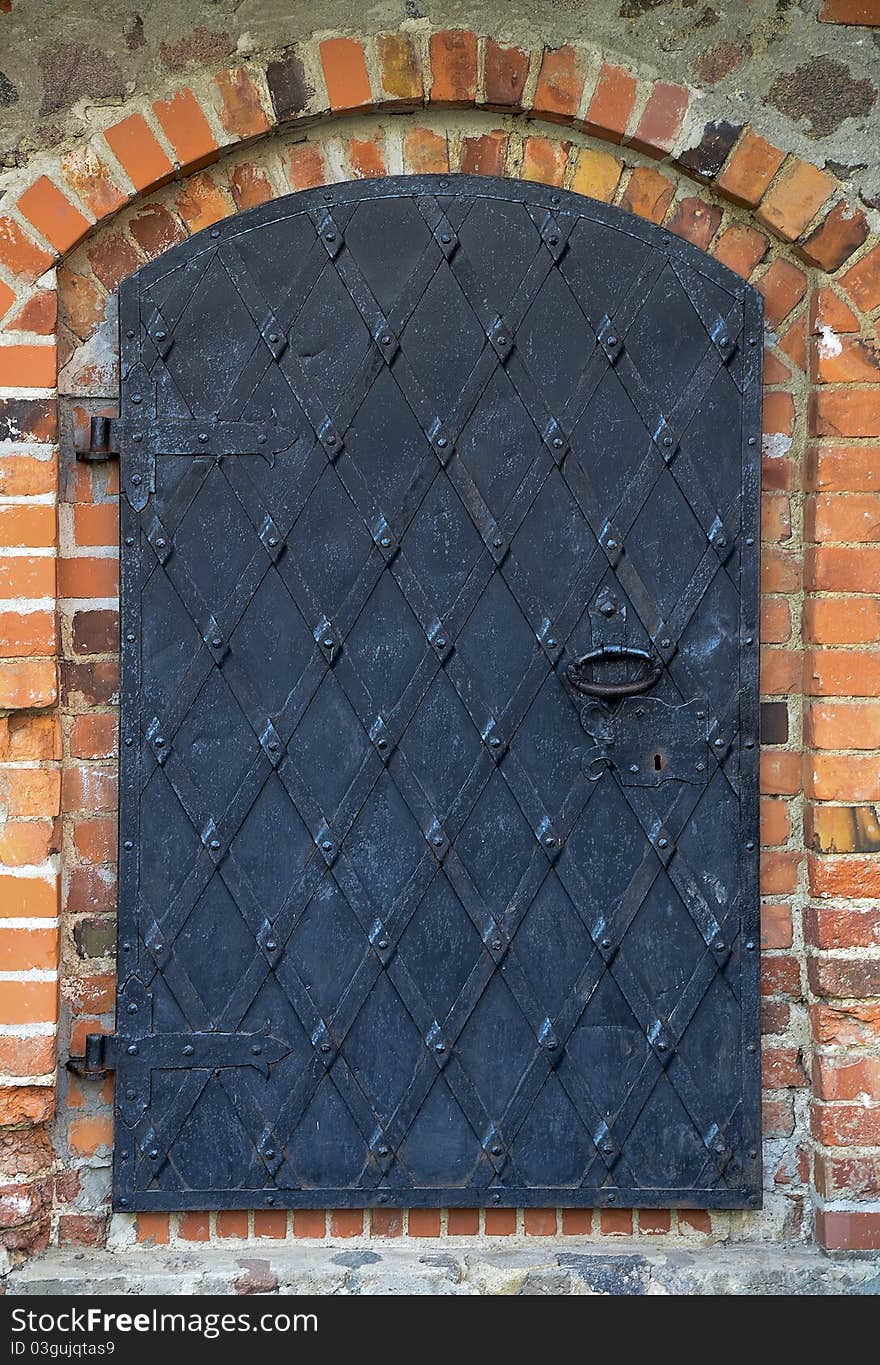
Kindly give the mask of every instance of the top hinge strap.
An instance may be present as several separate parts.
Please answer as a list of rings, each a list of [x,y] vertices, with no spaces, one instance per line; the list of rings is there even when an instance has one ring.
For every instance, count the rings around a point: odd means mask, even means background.
[[[118,419],[105,416],[91,416],[89,426],[89,440],[87,446],[76,444],[75,451],[77,460],[91,462],[106,460],[119,454]]]

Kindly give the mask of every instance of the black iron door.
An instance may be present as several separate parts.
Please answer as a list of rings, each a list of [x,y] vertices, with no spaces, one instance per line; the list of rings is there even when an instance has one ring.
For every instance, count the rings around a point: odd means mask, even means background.
[[[614,209],[547,187],[461,177],[346,184],[261,206],[170,251],[121,287],[122,723],[116,1205],[122,1208],[420,1205],[756,1205],[760,1191],[757,987],[757,681],[761,308],[756,292],[691,246]]]

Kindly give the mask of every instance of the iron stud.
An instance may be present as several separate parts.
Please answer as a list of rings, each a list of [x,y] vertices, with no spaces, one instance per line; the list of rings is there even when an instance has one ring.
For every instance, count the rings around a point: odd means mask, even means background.
[[[331,447],[335,446],[337,442],[336,435],[331,434],[326,437],[326,444]]]
[[[387,746],[387,742],[384,738],[380,738],[377,742],[377,746],[380,750],[384,750]]]
[[[756,1159],[758,1154],[758,1149],[754,1146],[749,1149],[748,1154],[751,1159]]]
[[[614,615],[616,611],[616,604],[610,600],[606,600],[599,607],[600,612],[606,617],[610,617]]]
[[[437,648],[442,649],[446,647],[446,641],[445,637],[437,637],[436,644]]]
[[[129,850],[133,849],[133,841],[126,839],[123,846],[125,850]]]
[[[493,547],[497,549],[502,548],[504,543],[503,538],[499,537],[495,537],[493,540]]]
[[[138,1048],[137,1044],[130,1044],[127,1048],[127,1054],[132,1056],[138,1054]]]
[[[148,1153],[149,1159],[152,1160],[157,1160],[159,1154],[157,1148],[151,1148]]]
[[[389,1150],[387,1146],[383,1145],[377,1148],[377,1154],[381,1157],[385,1157],[389,1155]]]
[[[750,547],[754,545],[755,541],[754,536],[747,536],[745,539],[745,544]]]
[[[322,642],[324,648],[331,649],[333,645],[333,641],[332,637],[325,637]]]
[[[749,636],[745,638],[744,642],[747,646],[751,646],[755,643],[753,637]]]
[[[719,346],[727,346],[729,343],[729,339],[726,335],[719,338]]]
[[[503,346],[507,344],[508,339],[505,334],[500,334],[497,339],[499,345]]]
[[[434,846],[442,846],[444,839],[443,834],[438,834],[432,837],[432,842]]]
[[[753,851],[755,847],[755,842],[750,840],[746,842],[745,846],[748,851]]]
[[[491,1148],[491,1154],[497,1157],[501,1155],[503,1150],[500,1145],[496,1144]]]
[[[269,939],[266,944],[267,951],[272,952],[276,951],[277,947],[277,942],[273,939]]]
[[[552,444],[555,449],[561,449],[564,443],[561,437],[557,436],[553,440]]]
[[[389,940],[386,938],[382,938],[378,940],[377,946],[381,950],[386,950],[389,946]]]
[[[252,1045],[251,1051],[253,1055],[261,1055],[262,1051],[262,1046],[258,1044]]]
[[[554,847],[556,840],[552,835],[549,835],[544,838],[544,843],[546,847]]]
[[[660,647],[666,649],[671,647],[671,640],[665,637],[660,640]]]
[[[126,635],[126,639],[129,643],[133,643],[136,638],[134,632],[128,632]]]
[[[276,343],[279,339],[278,334],[273,332],[269,334],[268,339],[271,343]]]
[[[154,742],[155,743],[155,747],[160,749],[164,747],[165,742],[163,737],[157,736]]]
[[[322,1053],[326,1054],[331,1051],[331,1045],[326,1042],[322,1044],[320,1049]]]
[[[673,445],[673,441],[671,436],[668,435],[663,438],[663,445],[665,448],[669,448]]]
[[[271,1160],[275,1158],[276,1153],[274,1148],[267,1148],[265,1154],[267,1159]]]
[[[666,1051],[668,1047],[667,1043],[661,1040],[657,1044],[658,1051]]]
[[[214,851],[219,850],[221,845],[219,839],[215,838],[210,841],[210,846]]]
[[[392,339],[390,335],[386,333],[381,336],[380,340],[383,345],[387,346],[391,344]]]
[[[501,938],[493,938],[491,941],[491,946],[494,951],[500,951],[503,945]]]
[[[129,329],[126,333],[127,339],[133,339],[136,334],[133,329]]]
[[[745,741],[745,748],[750,750],[755,748],[755,743],[753,739],[749,739]]]
[[[669,845],[669,840],[665,837],[661,837],[658,841],[658,847],[665,850]]]
[[[606,543],[607,543],[607,548],[612,550],[616,549],[618,544],[617,540],[613,538],[609,538]]]
[[[496,736],[492,736],[489,741],[491,747],[496,748],[500,747],[501,743],[500,738]]]
[[[696,770],[699,772],[704,772],[706,768],[706,764],[701,761],[696,764]]]
[[[629,769],[630,773],[634,774],[638,773],[639,769],[638,764],[630,764]]]
[[[721,737],[719,737],[714,740],[714,746],[717,748],[723,748],[725,743],[724,739]]]
[[[549,245],[554,246],[558,244],[559,240],[558,235],[554,234],[548,237],[548,241]]]
[[[142,482],[142,477],[138,474],[134,474],[131,481],[134,486],[139,486]]]
[[[208,439],[208,432],[200,432],[198,435],[198,441],[203,444],[207,443]]]
[[[167,542],[164,537],[158,537],[155,543],[157,548],[161,549],[165,548]]]
[[[265,434],[260,434],[257,439],[258,444],[263,445],[267,443],[267,438]]]
[[[446,1049],[445,1043],[438,1041],[434,1046],[434,1050],[439,1054],[445,1053]]]
[[[220,237],[220,232],[218,228],[212,228],[210,234],[211,238],[215,239]]]
[[[136,1090],[132,1087],[127,1087],[126,1092],[126,1098],[130,1100],[134,1099],[136,1096]]]
[[[753,940],[747,940],[745,946],[748,951],[754,951],[756,946],[755,941]]]
[[[142,433],[138,432],[132,433],[132,441],[135,443],[141,443],[143,439]],[[139,475],[134,475],[132,481],[133,483],[138,484],[142,481]]]
[[[614,1192],[609,1192],[607,1196],[608,1203],[615,1203],[617,1197]]]
[[[612,946],[610,938],[603,938],[601,941],[601,947],[606,950],[610,950],[611,946]]]
[[[139,405],[143,402],[142,395],[138,394],[134,394],[130,396],[130,400],[133,405]]]
[[[612,1155],[614,1151],[613,1145],[610,1143],[603,1143],[602,1150],[605,1155]]]
[[[727,542],[726,537],[722,536],[718,536],[716,540],[716,545],[720,548],[724,548],[727,546]]]
[[[192,1044],[186,1044],[183,1049],[184,1055],[188,1056],[192,1056],[194,1053],[194,1048]]]
[[[131,737],[127,737],[125,740],[126,747],[131,747],[134,742]]]
[[[336,240],[336,235],[335,231],[329,230],[325,232],[325,241],[332,242]]]
[[[607,339],[608,345],[613,347],[617,345],[617,337],[614,335],[609,335]]]
[[[748,444],[751,448],[757,444],[757,438],[753,436],[748,438]]]
[[[271,549],[277,547],[278,543],[278,539],[274,536],[270,536],[268,539],[268,545]]]
[[[266,1196],[266,1203],[269,1205],[274,1205],[275,1201],[275,1196],[271,1194]]]
[[[128,546],[134,546],[134,537],[130,536],[125,537],[125,544]]]
[[[448,444],[448,440],[445,436],[441,436],[437,438],[436,444],[440,449],[445,449]]]
[[[327,840],[322,842],[322,849],[326,852],[331,851],[333,846],[331,841]]]
[[[127,1012],[132,1015],[138,1013],[138,1005],[134,1002],[130,1002],[127,1007]]]
[[[447,244],[451,243],[451,235],[448,233],[442,233],[441,236],[441,241],[443,244]]]
[[[390,547],[391,543],[391,539],[387,536],[383,536],[380,541],[381,546],[384,548]]]
[[[276,752],[279,747],[278,741],[274,740],[269,740],[267,748],[272,752]]]
[[[556,647],[556,640],[553,638],[548,638],[546,642],[547,647],[552,649]]]
[[[720,938],[715,941],[714,945],[714,949],[719,952],[723,951],[725,947],[724,941]]]
[[[757,1050],[757,1045],[754,1043],[749,1043],[747,1046],[747,1051],[750,1053],[755,1053]]]

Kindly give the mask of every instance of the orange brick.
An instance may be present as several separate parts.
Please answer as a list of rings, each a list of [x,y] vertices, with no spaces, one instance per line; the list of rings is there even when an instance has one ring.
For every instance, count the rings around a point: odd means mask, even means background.
[[[51,705],[57,698],[57,668],[53,660],[32,662],[5,662],[0,665],[0,706],[13,709],[27,707]]]
[[[844,335],[837,338],[832,346],[822,336],[813,345],[814,375],[821,383],[848,382],[871,383],[880,382],[880,345],[873,341]]]
[[[322,1210],[297,1210],[293,1215],[293,1236],[304,1238],[323,1238],[326,1233],[327,1213]]]
[[[808,719],[809,740],[812,748],[832,750],[849,749],[863,750],[880,747],[880,702],[850,703],[827,703],[813,702],[809,708]]]
[[[322,152],[316,144],[302,143],[293,146],[290,150],[287,165],[287,173],[292,189],[299,190],[326,184],[326,170]]]
[[[880,860],[874,855],[861,856],[852,854],[840,857],[810,854],[808,858],[809,889],[816,896],[865,899],[880,897]]]
[[[864,243],[869,233],[869,226],[865,214],[859,209],[842,200],[834,206],[817,227],[799,246],[797,253],[810,263],[830,273],[840,267]]]
[[[762,500],[761,534],[763,542],[782,543],[791,538],[792,530],[790,501],[788,497],[777,493],[763,495]],[[776,395],[766,395],[765,399],[774,397]],[[789,395],[779,395],[784,398]]]
[[[869,251],[843,275],[841,282],[855,305],[864,312],[870,312],[880,304],[880,245],[876,245]]]
[[[807,362],[807,318],[805,315],[791,324],[781,337],[779,345],[797,368],[805,371]]]
[[[621,199],[621,207],[655,223],[662,222],[674,194],[674,184],[669,178],[650,167],[636,167],[632,172]]]
[[[588,1236],[592,1231],[593,1210],[588,1209],[563,1209],[561,1213],[561,1232],[565,1235]]]
[[[39,459],[20,452],[7,458],[0,457],[0,495],[7,497],[20,497],[55,492],[57,487],[58,470],[57,459],[54,455],[48,459]]]
[[[761,950],[786,949],[792,947],[793,933],[791,905],[783,903],[763,903],[761,909]]]
[[[6,285],[3,281],[0,281],[0,317],[2,317],[10,308],[16,300],[16,296],[13,290]]]
[[[141,1212],[136,1215],[136,1239],[138,1243],[150,1245],[160,1245],[169,1243],[170,1236],[169,1215],[165,1213],[157,1213]]]
[[[66,252],[88,232],[90,223],[53,182],[46,176],[42,176],[18,197],[18,208],[22,214],[55,249],[60,254]]]
[[[446,137],[422,127],[414,127],[407,132],[404,141],[404,162],[408,171],[415,174],[442,173],[449,170],[448,147]]]
[[[243,163],[230,170],[229,180],[230,190],[236,206],[239,210],[243,211],[269,201],[274,197],[274,189],[266,171],[260,166],[250,163]]]
[[[287,1215],[286,1211],[260,1210],[255,1210],[253,1216],[253,1229],[255,1237],[263,1237],[277,1239],[281,1239],[286,1236],[287,1228]]]
[[[762,649],[761,662],[761,691],[764,696],[800,694],[802,683],[802,670],[800,654],[795,651],[777,647]]]
[[[118,539],[119,517],[118,505],[115,501],[91,505],[79,505],[74,507],[74,537],[77,544],[83,546],[116,546]]]
[[[602,68],[583,125],[586,131],[596,136],[619,144],[623,140],[636,99],[637,81],[633,75],[621,67],[605,63]]]
[[[9,762],[61,758],[59,718],[53,715],[23,715],[12,713],[0,719],[0,762]]]
[[[507,1236],[514,1235],[516,1231],[516,1211],[512,1209],[486,1209],[484,1217],[484,1228],[487,1236]]]
[[[524,1211],[524,1230],[526,1235],[539,1236],[555,1236],[557,1231],[557,1211],[553,1209],[530,1208]]]
[[[727,198],[740,205],[753,208],[759,203],[784,160],[785,154],[764,139],[747,129],[721,173],[715,180],[715,187]]]
[[[16,918],[51,918],[57,916],[59,908],[58,898],[59,891],[57,878],[6,875],[0,875],[0,914]]]
[[[774,434],[792,435],[795,417],[793,398],[789,393],[777,392],[765,392],[763,403],[763,424],[765,433]]]
[[[805,786],[807,794],[821,800],[856,801],[871,801],[880,799],[880,774],[875,756],[863,757],[851,755],[844,757],[814,752],[809,758]]]
[[[809,695],[842,696],[880,696],[880,651],[826,648],[809,650],[805,657],[804,691]]]
[[[233,203],[225,191],[221,189],[209,173],[203,171],[189,177],[184,183],[176,197],[176,208],[181,218],[186,224],[190,232],[195,233],[211,226],[231,214],[233,210]]]
[[[876,1057],[864,1057],[852,1060],[817,1053],[813,1059],[814,1093],[818,1099],[828,1102],[858,1100],[863,1096],[872,1101],[880,1100],[880,1060]]]
[[[371,107],[372,97],[362,43],[358,40],[339,37],[324,40],[318,45],[331,109],[337,113]]]
[[[552,185],[561,185],[565,170],[568,144],[562,144],[547,138],[534,136],[526,139],[524,149],[521,176],[524,180]]]
[[[141,114],[134,113],[104,130],[104,137],[117,159],[137,190],[156,188],[170,180],[174,173],[174,168]]]
[[[671,1214],[669,1210],[640,1210],[637,1215],[637,1227],[640,1234],[656,1236],[666,1234],[670,1231],[671,1223]]]
[[[584,79],[576,51],[570,45],[557,48],[548,48],[543,52],[533,104],[533,112],[536,116],[559,122],[571,122],[578,108],[584,87]]]
[[[380,69],[380,82],[383,93],[391,99],[383,101],[399,107],[400,103],[413,107],[421,104],[423,96],[423,83],[419,53],[411,36],[405,33],[377,34],[376,46]]]
[[[374,1237],[400,1237],[403,1229],[403,1216],[401,1210],[381,1209],[373,1209],[370,1218],[370,1235]]]
[[[787,852],[767,851],[761,853],[760,866],[761,870],[760,877],[761,891],[763,895],[789,895],[796,889],[801,856],[799,852]]]
[[[764,593],[785,592],[798,592],[801,582],[800,567],[798,561],[791,551],[774,546],[764,545],[761,554],[761,588]]]
[[[115,714],[109,713],[76,716],[71,730],[70,741],[70,752],[73,757],[95,759],[115,757],[117,752],[117,742],[118,722]]]
[[[792,158],[763,199],[756,213],[756,219],[785,241],[792,241],[800,235],[832,192],[834,185],[833,178],[812,165],[797,158]]]
[[[6,559],[0,557],[0,599],[55,596],[55,559],[50,556],[32,557],[22,556]]]
[[[388,174],[384,156],[384,149],[381,137],[360,139],[354,138],[348,140],[347,156],[353,179],[358,179],[379,177]]]
[[[475,102],[477,83],[477,39],[475,34],[467,30],[446,30],[431,34],[429,43],[432,78],[430,93],[431,106],[466,107]]]
[[[58,966],[58,932],[57,928],[45,929],[9,929],[0,927],[0,971],[26,972],[32,970],[55,970]]]
[[[801,761],[799,753],[791,751],[766,749],[761,752],[760,766],[761,792],[765,795],[795,795],[801,790]]]
[[[844,543],[872,543],[880,540],[880,494],[868,493],[836,494],[816,494],[808,500],[805,516],[805,538],[816,542],[829,541]]]
[[[55,816],[60,808],[58,798],[60,774],[57,770],[42,768],[20,768],[0,770],[0,805],[7,814],[16,817]]]
[[[74,148],[62,158],[61,165],[64,178],[95,218],[99,220],[117,211],[127,203],[129,196],[115,181],[108,166],[98,155],[92,146],[84,144]]]
[[[53,981],[25,981],[15,980],[3,982],[3,1019],[5,1024],[11,1026],[35,1023],[56,1023],[58,1015],[58,992],[57,983]]]
[[[332,1237],[345,1237],[362,1236],[364,1228],[364,1215],[362,1210],[335,1210],[331,1212],[330,1233]]]
[[[206,1212],[188,1212],[180,1215],[178,1223],[178,1234],[184,1241],[203,1242],[210,1240],[210,1215]]]
[[[21,1077],[40,1076],[54,1071],[57,1064],[57,1047],[55,1037],[15,1038],[6,1036],[0,1038],[0,1066],[4,1075]]]
[[[55,345],[0,345],[0,388],[44,388],[51,389],[55,387],[57,370]]]
[[[791,620],[789,604],[785,598],[777,597],[763,598],[761,606],[761,640],[766,643],[786,643],[790,637],[791,631]]]
[[[423,1237],[439,1237],[441,1230],[440,1211],[435,1209],[411,1209],[408,1216],[408,1232],[410,1236]]]
[[[594,149],[582,148],[578,153],[571,188],[579,193],[604,202],[612,201],[623,171],[623,164],[611,154]]]
[[[59,576],[59,597],[64,598],[112,598],[118,595],[118,560],[114,558],[97,558],[78,557],[59,560],[58,568]]]
[[[57,293],[52,290],[42,290],[30,296],[9,321],[9,328],[43,336],[49,336],[55,332],[57,324]]]
[[[830,645],[837,644],[880,643],[880,599],[868,597],[830,597],[826,598],[809,598],[804,602],[803,633],[804,639],[809,642]]]
[[[216,1235],[221,1238],[247,1239],[249,1231],[249,1215],[247,1211],[218,1211],[216,1215],[215,1227]]]
[[[115,820],[95,818],[74,822],[73,831],[74,847],[80,859],[87,863],[97,865],[116,862],[117,828]]]
[[[603,1235],[614,1235],[631,1236],[633,1232],[633,1210],[607,1208],[600,1211],[600,1230]]]
[[[43,274],[53,263],[54,257],[34,241],[15,220],[5,216],[0,216],[0,262],[14,275],[33,281]]]
[[[787,802],[765,797],[760,803],[761,844],[765,847],[779,846],[787,842],[791,832],[791,825]]]
[[[479,1211],[475,1209],[461,1209],[457,1208],[448,1210],[447,1219],[447,1229],[450,1236],[467,1236],[476,1235],[479,1231]]]
[[[152,109],[175,153],[178,164],[185,171],[199,170],[217,160],[219,155],[218,146],[199,102],[191,89],[185,87],[178,90],[168,99],[154,101]]]
[[[722,217],[721,209],[695,196],[688,196],[678,201],[667,223],[667,230],[674,233],[704,250],[708,248],[720,225]]]
[[[808,283],[805,274],[792,264],[782,259],[776,259],[756,284],[765,299],[765,318],[774,329],[786,318],[802,299],[807,291]]]
[[[520,107],[523,91],[529,68],[529,53],[523,49],[515,46],[503,46],[490,37],[486,41],[484,64],[484,90],[486,107],[505,110]]]
[[[808,804],[805,813],[805,832],[809,846],[823,852],[880,851],[880,821],[877,814],[871,806],[851,806],[835,807],[823,805]],[[834,943],[820,946],[839,946]]]
[[[812,297],[810,312],[810,326],[812,332],[817,333],[828,327],[837,333],[859,332],[859,323],[853,312],[834,290],[826,286],[815,290]]]
[[[45,656],[54,654],[57,647],[56,622],[54,612],[39,611],[27,612],[0,612],[0,657],[20,658],[30,656]]]
[[[221,72],[214,79],[220,96],[221,106],[219,115],[222,126],[236,139],[243,140],[259,136],[270,128],[271,122],[264,108],[257,88],[244,67]]]

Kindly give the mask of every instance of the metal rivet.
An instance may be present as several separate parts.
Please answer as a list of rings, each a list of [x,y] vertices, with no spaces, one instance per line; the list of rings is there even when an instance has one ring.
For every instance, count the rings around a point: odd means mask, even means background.
[[[561,449],[564,443],[562,437],[557,436],[553,440],[552,444],[555,449]]]
[[[125,742],[126,747],[131,747],[134,742],[131,737],[127,737],[124,742]]]
[[[502,1146],[495,1144],[491,1149],[491,1154],[497,1157],[501,1155],[503,1151]]]
[[[127,1048],[127,1055],[138,1055],[138,1048],[137,1044],[130,1044]]]
[[[383,1192],[379,1194],[378,1199],[380,1203],[387,1203],[389,1195]]]
[[[134,545],[134,537],[128,535],[125,539],[125,544],[130,546]]]
[[[438,447],[442,449],[446,447],[448,443],[447,437],[443,436],[437,438],[436,443]]]
[[[391,344],[392,339],[390,335],[386,333],[381,336],[380,340],[383,345],[387,346]]]
[[[270,752],[276,752],[279,747],[279,742],[276,740],[270,740],[267,746]]]
[[[657,1044],[657,1049],[660,1051],[666,1051],[668,1046],[667,1043],[661,1040]]]
[[[129,850],[133,849],[133,841],[129,840],[125,840],[123,845],[124,849]]]
[[[751,1159],[756,1159],[758,1154],[758,1149],[754,1146],[748,1149],[748,1154]]]
[[[492,1197],[493,1199],[493,1203],[499,1203],[501,1198],[500,1194],[498,1192],[494,1192]]]
[[[210,233],[211,238],[219,238],[220,232],[218,228],[213,228]]]
[[[276,1201],[274,1195],[270,1194],[266,1196],[266,1203],[269,1205],[274,1205]]]
[[[714,744],[715,748],[723,748],[725,741],[720,737],[715,739]]]
[[[749,636],[745,638],[744,642],[747,646],[751,646],[755,643],[753,637]]]
[[[611,939],[605,938],[601,940],[601,945],[603,949],[608,950],[612,947]]]
[[[497,337],[498,345],[505,346],[507,343],[508,339],[506,335],[502,334]]]
[[[668,435],[663,438],[663,447],[670,448],[673,444],[673,439]]]
[[[607,1201],[610,1203],[615,1203],[617,1198],[616,1194],[613,1192],[609,1192],[607,1196]]]
[[[324,1042],[320,1048],[321,1052],[325,1054],[331,1052],[331,1044]]]
[[[491,946],[494,951],[500,951],[503,945],[501,938],[495,938],[491,940]]]
[[[754,1043],[749,1043],[747,1046],[747,1052],[754,1054],[757,1050],[757,1045]]]
[[[331,851],[333,846],[331,841],[325,840],[322,844],[322,849],[326,852]]]
[[[544,842],[545,846],[550,847],[555,846],[555,838],[551,835],[549,835],[544,838]]]
[[[164,944],[160,941],[155,944],[155,952],[159,953],[163,952],[164,948]]]
[[[750,739],[745,741],[745,748],[750,750],[754,748],[755,744],[754,740]]]
[[[750,840],[746,842],[745,846],[748,851],[753,851],[755,847],[755,842]]]
[[[555,206],[560,203],[560,196],[557,194],[555,194],[550,196],[550,203]]]
[[[138,1011],[138,1005],[134,1002],[130,1002],[127,1007],[128,1014],[136,1014]]]
[[[258,444],[263,445],[267,443],[267,436],[264,434],[260,434],[257,439]]]
[[[434,1051],[442,1055],[446,1050],[446,1046],[444,1042],[438,1041],[434,1046]]]
[[[753,436],[748,438],[748,446],[755,446],[757,442],[756,437]]]
[[[251,1049],[253,1055],[261,1055],[262,1051],[262,1046],[258,1044],[254,1044]]]
[[[198,441],[201,443],[207,443],[208,439],[208,432],[200,432],[198,435]]]
[[[671,647],[671,639],[665,637],[660,640],[660,644],[661,648],[667,649]]]
[[[756,946],[755,941],[753,940],[747,940],[745,946],[748,951],[754,951]]]
[[[213,648],[217,649],[221,647],[223,643],[222,637],[216,636],[212,637],[211,644]]]
[[[326,444],[331,447],[335,446],[337,442],[336,435],[331,434],[326,437]]]
[[[380,541],[380,545],[384,548],[390,547],[391,543],[391,539],[387,536],[383,536]]]
[[[669,845],[669,840],[665,837],[661,837],[658,841],[658,847],[665,850]]]
[[[719,338],[719,346],[727,346],[729,343],[729,339],[726,335]]]
[[[127,632],[126,637],[127,642],[132,643],[135,641],[136,637],[134,632]]]
[[[194,1048],[192,1044],[186,1044],[183,1049],[184,1055],[188,1056],[192,1056],[194,1053]]]
[[[387,1146],[383,1145],[377,1148],[377,1154],[381,1157],[385,1157],[389,1155],[389,1150]]]
[[[210,841],[210,846],[213,850],[217,850],[221,847],[220,840],[215,838]]]
[[[631,774],[636,774],[639,770],[638,764],[632,764],[628,767]]]
[[[131,403],[135,405],[140,405],[143,401],[142,395],[138,394],[132,394],[130,398]]]
[[[273,332],[269,334],[268,339],[271,343],[276,343],[279,339],[278,334]]]
[[[618,543],[616,539],[611,538],[606,541],[607,547],[612,550],[616,549]]]
[[[748,340],[748,344],[751,346],[757,345],[757,337],[750,337]]]
[[[714,949],[719,952],[724,951],[725,947],[724,940],[719,938],[715,941],[714,945]]]
[[[696,770],[699,772],[704,772],[706,768],[705,763],[701,761],[696,764]]]
[[[148,1153],[149,1159],[154,1160],[158,1159],[159,1152],[157,1148],[151,1148]]]
[[[155,543],[157,548],[161,549],[165,548],[167,542],[164,537],[158,537]]]
[[[331,649],[334,642],[332,637],[327,636],[323,638],[322,643],[323,647],[327,649]]]
[[[435,834],[432,839],[432,844],[437,847],[441,846],[444,842],[444,836],[441,834]]]
[[[133,329],[129,329],[126,333],[127,338],[132,339],[137,335]]]
[[[273,1148],[267,1148],[265,1154],[266,1158],[270,1160],[274,1159],[276,1153]]]
[[[722,548],[726,548],[727,544],[726,537],[722,536],[718,536],[716,540],[717,547]]]
[[[134,486],[139,486],[142,482],[142,477],[138,474],[134,474],[131,481]]]
[[[558,235],[554,234],[548,237],[548,243],[554,246],[558,244],[559,240]]]
[[[441,649],[445,648],[447,642],[445,638],[441,636],[436,639],[436,646]]]
[[[612,1155],[614,1151],[614,1146],[610,1143],[604,1143],[602,1146],[602,1150],[604,1154],[608,1155]]]
[[[556,647],[556,640],[553,638],[548,638],[546,642],[547,647],[552,649]]]
[[[496,748],[500,747],[501,743],[500,738],[496,736],[492,736],[489,741],[490,747]]]
[[[142,434],[139,431],[132,434],[132,441],[138,444],[142,442],[143,438]],[[138,484],[140,483],[140,476],[134,476],[132,482]]]
[[[120,1197],[118,1201],[121,1207],[127,1207],[129,1202],[128,1197]],[[124,1154],[126,1156],[128,1155]]]
[[[273,939],[269,939],[266,944],[267,951],[272,952],[276,951],[277,947],[277,942]]]
[[[387,746],[387,740],[383,738],[377,739],[377,747],[380,749],[385,749]]]
[[[441,242],[444,244],[450,244],[452,239],[450,233],[442,233],[441,236]]]
[[[164,330],[156,331],[156,338],[161,341],[165,340],[167,335]]]
[[[493,548],[499,549],[503,547],[504,541],[502,537],[495,537],[493,540]]]
[[[754,536],[747,536],[745,539],[745,544],[750,547],[754,545],[755,541]]]
[[[278,544],[278,539],[274,536],[270,536],[267,543],[270,548],[275,548]]]
[[[164,738],[158,735],[154,741],[155,747],[159,748],[163,748],[165,744]]]
[[[330,230],[325,232],[325,241],[332,242],[336,240],[336,235],[335,231]]]

